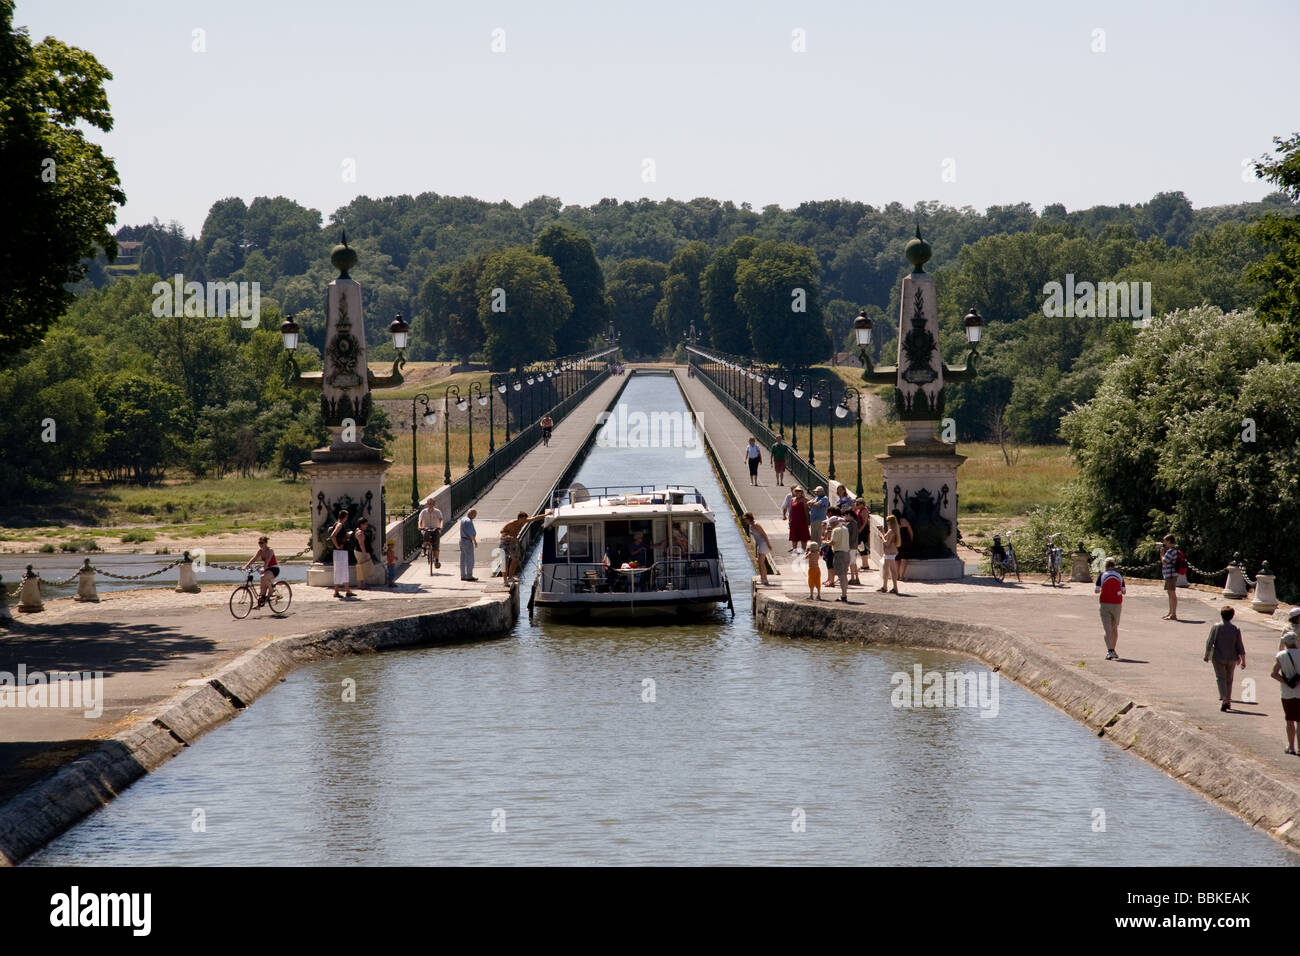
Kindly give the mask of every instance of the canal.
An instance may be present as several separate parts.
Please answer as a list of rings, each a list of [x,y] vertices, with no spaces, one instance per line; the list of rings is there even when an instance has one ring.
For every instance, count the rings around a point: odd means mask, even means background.
[[[461,864],[824,864],[1291,865],[1295,860],[1281,846],[1015,685],[1000,679],[997,717],[983,718],[978,709],[894,709],[891,676],[914,669],[987,671],[968,659],[939,653],[768,638],[756,633],[749,613],[750,560],[707,459],[695,449],[596,447],[577,478],[588,486],[669,482],[697,485],[719,517],[718,536],[737,597],[734,620],[724,610],[690,625],[598,626],[521,621],[511,636],[496,640],[327,661],[296,670],[281,686],[32,858],[32,865]],[[684,413],[684,402],[671,378],[634,377],[621,399],[630,410]],[[346,683],[355,682],[355,702],[344,701]]]

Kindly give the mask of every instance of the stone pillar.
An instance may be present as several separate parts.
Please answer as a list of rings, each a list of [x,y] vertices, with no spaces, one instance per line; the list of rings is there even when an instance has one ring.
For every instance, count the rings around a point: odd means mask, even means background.
[[[1240,562],[1240,556],[1237,552],[1228,567],[1225,585],[1221,593],[1222,598],[1243,599],[1248,595],[1249,587],[1245,578],[1244,570]]]
[[[100,598],[97,593],[95,583],[95,573],[90,564],[90,558],[85,558],[83,567],[78,573],[78,582],[77,593],[74,600],[81,602],[99,602]]]
[[[1072,554],[1071,582],[1088,583],[1092,581],[1090,570],[1091,565],[1090,556],[1087,551],[1083,549],[1081,541],[1078,550]]]
[[[28,565],[20,586],[18,611],[25,613],[43,612],[44,606],[39,587],[40,581],[39,575],[34,571],[32,565]]]
[[[200,588],[196,580],[192,562],[189,552],[185,552],[182,561],[179,566],[178,577],[178,584],[175,589],[175,593],[200,593]]]
[[[1274,576],[1265,560],[1256,576],[1256,582],[1255,595],[1251,605],[1253,609],[1262,613],[1271,614],[1277,608],[1278,604],[1274,586]]]

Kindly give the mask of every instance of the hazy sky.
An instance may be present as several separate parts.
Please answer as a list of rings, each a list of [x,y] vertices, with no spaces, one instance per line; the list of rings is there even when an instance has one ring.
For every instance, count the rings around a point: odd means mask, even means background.
[[[520,203],[543,193],[583,205],[602,199],[711,197],[761,205],[845,197],[875,204],[937,200],[954,206],[1062,202],[1070,209],[1146,200],[1160,190],[1183,190],[1196,206],[1258,199],[1269,190],[1243,172],[1243,159],[1269,151],[1273,137],[1300,130],[1295,81],[1300,5],[1294,2],[1120,2],[930,3],[611,0],[591,3],[398,0],[283,2],[275,0],[18,0],[15,21],[38,39],[49,34],[93,52],[115,75],[108,88],[116,128],[94,136],[116,160],[128,198],[120,224],[175,219],[196,233],[213,201],[229,196],[285,195],[328,215],[356,195],[383,196],[428,191]]]

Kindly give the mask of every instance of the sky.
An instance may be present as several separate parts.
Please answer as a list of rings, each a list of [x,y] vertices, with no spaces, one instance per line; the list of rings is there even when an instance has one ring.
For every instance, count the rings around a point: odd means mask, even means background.
[[[608,196],[621,200],[707,197],[761,206],[843,198],[870,203],[937,201],[954,206],[1061,202],[1069,209],[1145,201],[1159,191],[1183,190],[1196,207],[1255,200],[1270,191],[1243,164],[1271,150],[1273,139],[1300,129],[1294,79],[1300,8],[1293,0],[1027,3],[711,0],[474,2],[295,0],[18,0],[14,22],[92,52],[114,75],[107,88],[115,129],[87,132],[114,158],[128,198],[117,224],[177,220],[196,235],[212,203],[225,197],[286,196],[329,215],[354,198],[431,192],[521,203],[542,194],[585,206]]]

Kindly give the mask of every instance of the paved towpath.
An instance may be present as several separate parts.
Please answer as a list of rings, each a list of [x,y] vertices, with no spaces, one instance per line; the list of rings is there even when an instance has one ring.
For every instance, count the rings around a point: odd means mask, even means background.
[[[628,380],[628,376],[610,376],[555,427],[549,446],[537,445],[470,506],[478,511],[475,526],[479,543],[475,555],[475,576],[479,578],[478,584],[466,583],[462,586],[500,590],[504,587],[500,578],[491,578],[492,553],[498,546],[500,528],[522,512],[533,514],[585,444],[601,412],[605,411]],[[446,522],[440,552],[441,568],[430,573],[427,562],[416,559],[399,575],[398,584],[425,587],[462,588],[459,578],[460,544],[458,522]]]

